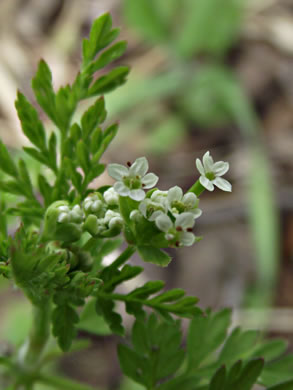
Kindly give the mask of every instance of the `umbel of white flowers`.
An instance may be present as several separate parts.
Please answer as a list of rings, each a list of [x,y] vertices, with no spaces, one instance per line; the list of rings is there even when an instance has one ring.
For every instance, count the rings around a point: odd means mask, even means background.
[[[198,239],[192,232],[195,223],[195,219],[201,216],[202,212],[198,207],[199,200],[193,192],[188,192],[184,194],[182,189],[176,185],[167,191],[155,190],[147,199],[144,189],[148,189],[156,185],[158,178],[155,174],[151,173],[146,174],[149,166],[146,157],[140,157],[132,165],[129,163],[129,168],[119,164],[109,164],[108,169],[109,175],[117,180],[113,187],[109,192],[109,197],[113,198],[114,203],[114,193],[123,197],[129,197],[139,202],[138,209],[133,210],[130,214],[130,219],[139,221],[140,215],[148,220],[155,223],[158,229],[165,233],[164,235],[170,246],[191,246]],[[221,177],[228,171],[230,165],[226,162],[214,162],[208,151],[203,157],[203,163],[197,158],[196,165],[201,175],[199,179],[200,184],[210,191],[214,190],[214,185],[225,191],[231,191],[232,187],[230,183]],[[115,204],[118,201],[115,197]]]

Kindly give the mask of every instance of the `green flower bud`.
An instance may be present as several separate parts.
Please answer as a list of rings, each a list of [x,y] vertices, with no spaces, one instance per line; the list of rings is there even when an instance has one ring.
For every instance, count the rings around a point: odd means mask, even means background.
[[[83,203],[83,207],[84,211],[87,215],[92,214],[100,218],[104,217],[107,208],[102,195],[100,193],[96,192],[91,194],[86,198],[85,199]]]
[[[57,201],[49,206],[45,214],[44,227],[42,237],[42,241],[57,240],[67,242],[72,242],[76,241],[80,239],[82,233],[81,222],[83,218],[83,215],[78,205],[74,206],[72,210],[70,208],[67,201]]]
[[[42,236],[42,240],[46,241],[46,240],[51,240],[54,235],[55,237],[58,220],[58,219],[62,219],[62,215],[60,212],[59,207],[62,206],[67,206],[68,208],[68,202],[66,201],[56,201],[50,205],[46,211],[44,221],[44,227]]]
[[[93,236],[95,236],[99,234],[100,230],[100,225],[98,219],[95,215],[91,214],[86,218],[86,219],[82,228]]]

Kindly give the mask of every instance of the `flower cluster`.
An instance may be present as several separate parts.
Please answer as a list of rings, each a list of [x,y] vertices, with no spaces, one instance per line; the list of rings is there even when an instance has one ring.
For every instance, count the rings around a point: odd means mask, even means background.
[[[95,192],[87,196],[81,205],[76,205],[72,207],[65,202],[56,202],[56,205],[53,204],[48,210],[48,214],[57,212],[55,221],[66,233],[70,242],[72,236],[73,241],[80,238],[83,231],[87,231],[94,236],[100,235],[106,237],[112,237],[120,233],[123,227],[123,219],[120,214],[118,206],[119,197],[116,191],[111,187],[103,193]],[[78,227],[79,234],[70,234],[73,228],[77,229]],[[53,231],[53,226],[51,229],[46,229]],[[66,225],[69,229],[66,230]]]
[[[82,210],[79,205],[75,205],[72,209],[67,205],[62,205],[58,207],[59,214],[57,220],[60,223],[80,223],[83,221],[84,215]]]
[[[155,190],[150,197],[143,200],[139,205],[138,211],[149,221],[154,221],[158,229],[165,233],[165,238],[171,245],[180,246],[190,246],[195,242],[196,238],[192,232],[191,232],[196,219],[203,213],[198,207],[199,200],[195,194],[190,192],[184,195],[183,196],[183,191],[180,187],[176,186],[166,191]],[[133,218],[136,214],[132,214]]]
[[[155,186],[159,178],[153,173],[147,173],[149,165],[145,157],[140,157],[132,164],[128,163],[128,168],[119,164],[110,164],[108,167],[108,172],[111,177],[117,180],[110,192],[113,198],[115,191],[117,196],[132,198],[139,203],[137,209],[132,210],[130,214],[130,219],[138,222],[141,216],[148,221],[153,222],[158,229],[163,233],[170,246],[188,246],[193,245],[197,238],[192,232],[196,219],[201,216],[202,212],[198,207],[199,200],[194,192],[188,192],[184,194],[182,189],[178,186],[174,186],[167,191],[163,191],[155,189],[146,194],[144,190]],[[202,186],[211,191],[216,186],[225,191],[231,191],[231,183],[220,177],[228,171],[230,165],[226,162],[214,162],[208,151],[203,158],[203,163],[197,158],[196,165],[201,175],[199,181]]]
[[[85,212],[86,216],[84,227],[89,233],[95,236],[100,234],[111,234],[115,235],[121,232],[123,225],[123,220],[119,212],[118,207],[118,202],[119,198],[118,195],[112,187],[105,191],[103,195],[98,192],[91,194],[84,200],[83,204],[83,208]],[[115,208],[112,210],[110,207]]]
[[[130,198],[135,201],[131,203],[132,210],[128,211],[130,220],[136,225],[142,223],[152,223],[154,228],[153,234],[161,234],[168,246],[191,246],[197,239],[192,231],[195,224],[195,220],[201,216],[202,212],[198,207],[200,201],[192,187],[185,195],[180,186],[175,186],[166,191],[154,189],[146,193],[145,190],[155,186],[159,178],[154,173],[147,173],[149,166],[146,157],[140,157],[133,164],[127,163],[128,167],[118,164],[109,164],[108,169],[109,175],[116,179],[114,185],[103,192],[93,192],[86,197],[81,205],[70,206],[65,202],[56,202],[57,216],[56,220],[58,224],[70,224],[78,230],[74,236],[78,236],[78,231],[88,231],[92,236],[112,237],[120,233],[124,225],[123,213],[119,201],[119,197]],[[208,151],[203,155],[203,162],[196,160],[196,165],[201,175],[199,179],[200,185],[210,191],[216,186],[225,191],[231,191],[231,184],[221,177],[228,171],[230,165],[226,162],[214,162]]]

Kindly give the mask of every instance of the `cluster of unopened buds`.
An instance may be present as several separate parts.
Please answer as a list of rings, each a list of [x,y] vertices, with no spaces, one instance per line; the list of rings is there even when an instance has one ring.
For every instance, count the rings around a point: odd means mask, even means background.
[[[135,224],[144,221],[152,222],[157,231],[162,233],[167,246],[192,246],[198,239],[193,233],[195,221],[203,212],[198,208],[199,200],[192,187],[185,195],[179,186],[175,186],[165,191],[156,189],[148,190],[157,184],[158,178],[154,173],[148,173],[149,165],[146,157],[139,157],[133,164],[129,163],[125,166],[118,164],[109,164],[108,169],[109,175],[116,180],[113,186],[102,192],[93,192],[85,198],[82,204],[71,207],[65,204],[58,205],[58,211],[57,224],[74,224],[80,226],[82,231],[87,231],[93,236],[112,237],[121,233],[125,224],[121,209],[120,199],[131,198],[133,208],[129,213],[129,220]],[[208,151],[203,157],[203,161],[196,159],[196,166],[200,174],[199,182],[202,189],[213,190],[215,186],[225,191],[231,191],[231,184],[221,177],[228,171],[230,165],[226,162],[214,162]]]
[[[119,196],[115,190],[111,187],[102,194],[98,192],[95,192],[86,197],[81,206],[76,204],[72,207],[66,204],[57,205],[57,224],[73,224],[81,226],[81,231],[88,231],[91,235],[95,236],[99,235],[103,236],[113,236],[119,234],[123,227],[123,220],[119,212],[118,204]]]

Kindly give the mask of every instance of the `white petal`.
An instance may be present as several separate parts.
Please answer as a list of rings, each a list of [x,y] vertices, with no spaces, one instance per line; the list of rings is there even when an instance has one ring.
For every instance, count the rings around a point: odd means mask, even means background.
[[[57,221],[60,223],[69,222],[70,217],[69,214],[62,212],[63,213],[59,214]]]
[[[211,191],[215,190],[214,189],[214,187],[211,181],[205,177],[204,176],[200,176],[200,184],[208,190]]]
[[[201,160],[197,158],[196,161],[196,166],[198,170],[201,175],[205,175],[205,171],[201,161],[199,161]]]
[[[225,174],[229,169],[229,163],[227,162],[219,161],[214,164],[213,171],[216,176],[221,176]]]
[[[103,203],[101,202],[103,201],[98,200],[94,201],[91,205],[91,210],[95,212],[99,211],[102,207]]]
[[[136,201],[140,201],[144,199],[145,197],[145,192],[141,189],[134,189],[136,190],[131,190],[129,194],[129,197]]]
[[[141,176],[141,177],[145,175],[148,170],[148,166],[149,167],[147,159],[145,157],[141,157],[137,159],[136,159],[129,169],[129,174],[132,176],[137,176],[137,175]]]
[[[170,228],[172,228],[173,225],[171,219],[165,214],[160,214],[155,221],[155,223],[159,230],[163,231],[164,232],[168,232]]]
[[[140,215],[140,214],[139,210],[132,210],[129,216],[130,220],[134,220],[133,221],[137,219]]]
[[[183,232],[180,239],[180,243],[185,246],[192,246],[195,241],[195,237],[193,233],[189,232]]]
[[[69,212],[70,210],[68,206],[64,205],[63,206],[59,206],[58,209],[60,211],[65,212]]]
[[[226,180],[222,178],[218,177],[217,178],[213,180],[214,185],[218,187],[220,189],[224,191],[230,192],[232,191],[232,187],[231,183],[230,183]]]
[[[141,181],[144,185],[144,188],[147,189],[152,187],[155,186],[159,179],[158,176],[152,173],[149,173],[143,177]]]
[[[139,210],[146,219],[147,211],[147,204],[149,199],[146,199],[142,201],[139,205]]]
[[[128,196],[130,192],[130,189],[128,187],[124,186],[126,185],[122,182],[119,181],[115,183],[113,189],[114,187],[114,189],[119,195],[124,196]]]
[[[184,212],[176,217],[175,226],[178,227],[180,226],[181,227],[184,229],[191,228],[194,226],[194,217],[192,213],[188,212]]]
[[[208,153],[207,151],[203,157],[203,164],[205,172],[212,172],[213,170],[213,166],[214,164],[213,159],[210,155],[210,154],[209,150]]]
[[[70,214],[70,220],[74,222],[78,222],[82,220],[82,215],[79,215],[81,214],[73,211],[71,211]]]
[[[115,215],[114,212],[111,210],[107,210],[107,211],[104,217],[103,221],[106,225]]]
[[[108,165],[108,174],[113,178],[116,180],[121,180],[124,176],[128,176],[129,175],[129,171],[128,168],[120,164],[113,163]]]
[[[153,192],[151,196],[151,200],[153,200],[155,202],[161,203],[165,203],[165,201],[167,197],[168,191],[165,191],[157,190]]]
[[[171,188],[170,188],[168,192],[167,199],[169,203],[170,204],[175,201],[179,201],[181,200],[183,196],[183,192],[182,190],[179,186],[175,186]]]
[[[109,228],[111,229],[118,226],[122,226],[123,224],[123,219],[119,216],[120,217],[115,217],[110,220],[109,223]]]
[[[194,209],[190,211],[193,215],[195,219],[199,218],[202,214],[202,210],[198,208],[197,208],[195,209]]]
[[[162,211],[158,210],[154,212],[153,212],[149,219],[149,221],[154,221],[162,214],[164,214]]]
[[[88,200],[84,202],[84,209],[87,211],[91,208],[92,202],[89,200]]]
[[[184,195],[182,200],[185,205],[191,208],[195,207],[198,200],[197,196],[193,193],[189,192]]]

